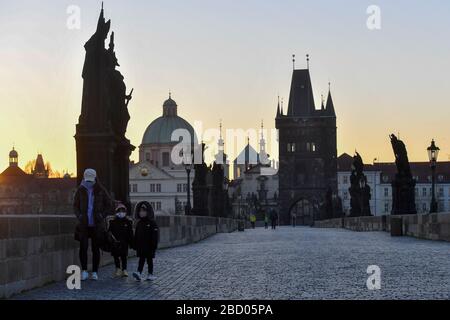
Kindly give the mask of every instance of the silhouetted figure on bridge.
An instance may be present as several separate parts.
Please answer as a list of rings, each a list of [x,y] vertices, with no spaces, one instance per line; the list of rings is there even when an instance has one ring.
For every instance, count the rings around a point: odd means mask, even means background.
[[[272,209],[271,214],[271,218],[270,216],[271,221],[272,229],[275,230],[278,222],[278,212],[277,214],[276,210]]]

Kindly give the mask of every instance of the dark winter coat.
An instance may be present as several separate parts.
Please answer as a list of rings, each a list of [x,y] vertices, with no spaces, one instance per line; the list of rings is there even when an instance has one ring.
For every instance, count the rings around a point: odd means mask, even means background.
[[[276,222],[278,219],[278,215],[276,211],[274,209],[271,213],[271,217],[270,217],[272,222]]]
[[[96,183],[93,190],[94,196],[93,214],[96,231],[100,233],[105,231],[105,217],[111,214],[112,210],[112,200],[107,192],[101,184]],[[85,187],[80,185],[75,194],[73,208],[74,206],[74,213],[79,221],[76,232],[76,238],[87,236],[88,220],[88,192]]]
[[[132,220],[126,217],[122,219],[116,217],[110,221],[108,231],[112,234],[114,242],[111,249],[111,254],[114,256],[128,256],[128,248],[132,245],[133,237],[133,224]]]
[[[138,257],[155,257],[155,253],[158,245],[159,237],[159,229],[156,221],[148,218],[138,220],[136,227],[134,239],[134,248],[136,251]]]

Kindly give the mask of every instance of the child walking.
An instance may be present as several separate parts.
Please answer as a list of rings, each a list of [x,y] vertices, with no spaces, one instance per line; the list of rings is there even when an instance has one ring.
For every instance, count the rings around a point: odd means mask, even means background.
[[[113,245],[112,243],[111,253],[114,258],[116,269],[114,276],[119,277],[128,277],[127,267],[128,247],[132,244],[133,238],[133,234],[132,221],[127,216],[127,208],[122,204],[118,204],[115,211],[115,217],[110,221],[109,226],[109,232],[113,239]]]
[[[153,274],[153,261],[158,244],[159,230],[158,226],[155,220],[155,215],[152,206],[147,202],[141,202],[136,207],[136,214],[139,220],[137,223],[134,238],[134,246],[136,250],[137,256],[139,258],[138,271],[133,273],[133,277],[138,281],[144,280],[143,273],[145,262],[148,264],[148,274],[146,280],[155,280],[156,278]]]

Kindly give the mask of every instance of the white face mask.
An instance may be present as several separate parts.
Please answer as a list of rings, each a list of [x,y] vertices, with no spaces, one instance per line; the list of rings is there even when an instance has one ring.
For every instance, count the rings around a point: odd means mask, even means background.
[[[140,218],[144,218],[147,217],[148,213],[145,211],[141,210],[139,213]]]
[[[115,214],[117,215],[116,216],[121,219],[125,218],[126,216],[126,212],[119,212]]]

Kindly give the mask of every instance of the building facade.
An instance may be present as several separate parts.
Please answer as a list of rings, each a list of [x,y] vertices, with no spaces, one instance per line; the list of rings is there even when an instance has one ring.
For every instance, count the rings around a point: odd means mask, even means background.
[[[270,209],[277,209],[278,202],[279,177],[275,166],[275,162],[270,160],[269,156],[266,152],[266,142],[263,133],[264,131],[262,126],[259,153],[248,143],[233,162],[235,178],[229,185],[228,194],[231,200],[233,217],[242,217],[250,214],[250,210],[255,208],[254,202],[257,203],[258,214],[268,213]],[[258,217],[261,221],[264,217],[260,216]]]
[[[143,136],[142,142],[139,148],[139,162],[130,164],[130,197],[133,206],[140,201],[147,201],[151,203],[154,209],[157,214],[184,214],[187,201],[187,172],[184,165],[175,163],[172,158],[172,152],[174,147],[185,140],[177,135],[177,132],[188,134],[192,149],[197,143],[197,139],[193,127],[184,119],[178,115],[178,108],[177,104],[170,95],[163,105],[163,112],[162,116],[153,121],[147,128]],[[192,183],[196,173],[192,170],[190,175],[191,203],[192,205]]]
[[[371,197],[370,204],[372,215],[390,215],[392,208],[392,182],[397,171],[395,163],[376,163],[364,165],[364,173],[367,177],[367,182],[371,189]],[[429,213],[432,194],[431,171],[429,162],[410,162],[410,165],[413,177],[416,182],[415,191],[415,200],[418,214],[424,214]],[[436,179],[435,194],[439,212],[450,211],[450,162],[438,162],[436,169]],[[342,200],[343,209],[346,215],[349,215],[350,209],[350,196],[349,194],[352,157],[345,153],[338,157],[338,193]]]
[[[44,214],[73,215],[73,199],[77,187],[76,178],[72,178],[67,175],[63,178],[49,178],[47,169],[45,168],[42,155],[38,155],[33,169],[32,174],[28,174],[19,167],[19,154],[14,148],[9,154],[9,166],[0,175],[0,214]]]

